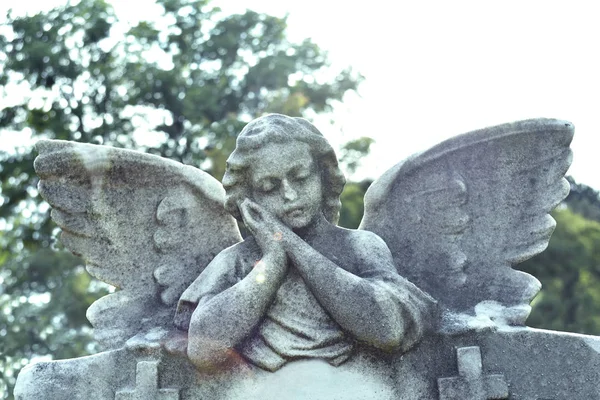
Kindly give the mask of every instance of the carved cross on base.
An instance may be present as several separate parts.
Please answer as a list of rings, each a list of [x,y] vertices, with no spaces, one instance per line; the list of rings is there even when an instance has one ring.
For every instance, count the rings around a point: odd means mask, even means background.
[[[141,361],[137,363],[136,374],[136,387],[134,391],[120,391],[115,393],[115,400],[146,400],[150,399],[161,400],[179,400],[179,389],[158,389],[158,361]]]
[[[508,399],[509,392],[507,384],[502,374],[496,374],[484,376],[482,370],[482,361],[480,348],[476,346],[472,347],[457,348],[458,377],[438,378],[439,400],[487,400]]]

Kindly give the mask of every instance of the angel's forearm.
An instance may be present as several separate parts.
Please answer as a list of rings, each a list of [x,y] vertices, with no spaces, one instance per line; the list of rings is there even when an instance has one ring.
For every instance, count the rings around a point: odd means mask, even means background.
[[[382,288],[341,268],[308,245],[303,242],[289,246],[295,250],[289,252],[290,258],[309,287],[318,300],[340,326],[358,340],[368,343],[373,346],[387,350],[395,350],[400,344],[405,329],[400,315],[400,311],[389,293]]]
[[[188,344],[188,355],[192,362],[200,367],[225,362],[230,350],[243,341],[246,336],[252,331],[263,317],[283,279],[285,275],[284,257],[267,255],[242,281],[212,298],[209,302],[198,307],[192,316],[189,329]]]
[[[395,350],[400,346],[404,332],[404,325],[397,308],[390,295],[380,288],[375,287],[369,282],[340,269],[331,275],[327,274],[321,278],[313,279],[313,292],[342,328],[358,340],[388,351]]]

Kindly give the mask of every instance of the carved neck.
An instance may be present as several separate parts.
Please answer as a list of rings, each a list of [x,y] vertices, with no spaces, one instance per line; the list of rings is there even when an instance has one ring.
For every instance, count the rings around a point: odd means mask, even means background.
[[[294,233],[295,233],[301,238],[306,241],[309,241],[313,238],[319,235],[330,223],[326,219],[322,213],[319,213],[317,217],[306,226],[301,228],[293,229]]]

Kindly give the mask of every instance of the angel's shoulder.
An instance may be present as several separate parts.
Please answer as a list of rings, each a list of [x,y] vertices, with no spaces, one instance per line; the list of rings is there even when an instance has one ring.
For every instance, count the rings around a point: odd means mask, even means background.
[[[374,276],[373,270],[377,276],[381,276],[382,271],[388,271],[395,270],[393,263],[391,254],[385,242],[376,234],[370,231],[358,230],[353,230],[337,227],[333,234],[333,240],[329,242],[327,248],[319,249],[321,252],[343,269],[359,276]]]
[[[337,229],[337,233],[345,244],[344,248],[357,255],[365,254],[369,254],[373,252],[380,252],[384,251],[389,252],[387,245],[381,237],[371,231],[347,229],[338,227]]]
[[[237,260],[243,258],[250,256],[256,253],[257,249],[257,245],[255,241],[252,237],[249,237],[224,249],[215,256],[213,260],[220,263],[223,262],[232,262]]]
[[[250,237],[244,240],[224,249],[216,255],[207,268],[208,271],[209,267],[213,273],[225,273],[239,275],[244,275],[244,271],[250,266],[253,266],[256,262],[260,254],[260,250],[254,238]]]

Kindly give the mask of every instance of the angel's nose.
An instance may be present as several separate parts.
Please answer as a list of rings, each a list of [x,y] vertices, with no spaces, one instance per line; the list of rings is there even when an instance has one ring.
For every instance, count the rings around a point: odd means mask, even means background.
[[[292,187],[287,179],[282,180],[282,194],[284,199],[288,201],[293,201],[297,199],[297,191]]]

